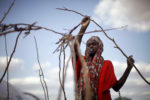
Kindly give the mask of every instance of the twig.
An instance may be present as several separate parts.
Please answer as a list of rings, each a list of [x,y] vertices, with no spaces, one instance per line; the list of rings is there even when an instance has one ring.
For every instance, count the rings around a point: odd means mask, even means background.
[[[44,84],[44,85],[41,86],[45,88],[43,88],[44,90],[42,91],[46,91],[43,93],[46,93],[45,98],[47,98],[47,100],[49,100],[49,95],[47,85],[45,80],[44,75],[40,62],[39,57],[38,48],[35,36],[34,38],[36,46],[37,58],[38,63],[40,68],[39,73],[42,78],[41,84],[45,83]],[[40,73],[41,71],[41,75]],[[41,78],[40,77],[40,79],[41,79]]]
[[[7,11],[4,15],[2,19],[0,21],[0,25],[6,17],[9,12],[14,4],[15,0],[13,0],[13,1],[9,7]]]
[[[64,73],[64,78],[62,80],[63,86],[64,86],[67,74],[67,71],[70,59],[71,59],[71,55],[67,61],[67,65],[66,63],[65,67],[67,69],[63,69],[65,70]],[[57,100],[60,100],[61,96],[62,89],[60,85],[59,92],[57,98]]]
[[[40,100],[37,96],[27,92],[24,92],[25,95],[28,95],[33,97],[34,98],[36,99],[34,100]]]
[[[64,34],[62,35],[63,37],[61,39],[59,39],[59,41],[55,43],[57,44],[60,43],[59,46],[56,48],[53,53],[57,52],[57,51],[59,51],[59,48],[66,43],[66,45],[64,49],[68,46],[68,42],[74,39],[74,36],[72,36],[72,32],[79,27],[79,25],[81,25],[81,23],[80,23],[71,29],[68,34]],[[61,42],[61,43],[60,43]]]
[[[7,100],[9,100],[9,68],[7,71]],[[5,45],[6,57],[7,65],[8,63],[8,55],[7,46],[7,42],[6,35],[4,36],[5,40]]]
[[[9,27],[12,28],[8,30],[4,30],[4,31],[0,33],[0,37],[1,36],[15,32],[20,31],[24,31],[37,30],[43,29],[49,31],[50,31],[56,34],[63,35],[65,34],[63,33],[61,33],[48,28],[42,26],[38,26],[31,24],[19,23],[15,23],[17,24],[11,24],[5,25],[5,27]],[[3,25],[0,26],[3,27]],[[17,29],[14,28],[17,27]],[[34,21],[34,23],[35,23],[35,22]],[[29,28],[29,26],[30,26],[30,27]]]
[[[42,78],[41,71],[39,69],[39,74],[40,80],[44,93],[45,100],[47,100],[46,97],[47,99],[46,92],[43,81],[42,82]]]
[[[59,57],[59,81],[64,94],[64,99],[67,100],[66,95],[64,88],[63,81],[62,83],[61,76],[61,54],[63,50],[63,48],[65,47],[61,46]],[[57,98],[62,98],[60,97],[59,97]],[[64,77],[63,75],[62,77]],[[60,94],[59,96],[61,96]]]
[[[105,31],[98,23],[91,19],[91,21],[97,25],[102,31],[106,37],[114,43],[116,47],[114,48],[117,48],[127,59],[128,57],[118,45],[113,38],[109,37]],[[56,9],[61,10],[73,12],[80,15],[84,17],[85,15],[82,14],[76,11],[67,9],[68,8],[58,8]],[[143,80],[149,85],[150,85],[150,81],[149,83],[145,78],[140,72],[134,64],[133,65],[134,67]]]
[[[112,41],[115,45],[115,49],[116,47],[127,59],[128,57],[118,45],[114,39],[110,37],[109,37],[102,27],[93,20],[90,20],[97,25],[102,31],[108,39]],[[149,83],[145,78],[137,68],[134,63],[133,65],[134,67],[143,80],[149,85],[150,85],[150,81]],[[130,61],[130,63],[131,63],[131,62]]]
[[[55,9],[62,10],[73,12],[82,16],[82,17],[86,16],[74,10],[71,10],[64,7],[65,8],[57,8]]]
[[[8,63],[2,76],[0,80],[0,84],[1,83],[8,69],[12,58],[15,52],[17,45],[20,34],[21,36],[22,31],[20,31],[16,39],[15,45],[10,57]]]
[[[103,31],[108,31],[120,29],[125,28],[128,26],[126,25],[124,26],[123,26],[116,28],[106,29]],[[93,31],[86,32],[83,34],[86,34],[98,32],[104,32],[101,30],[95,30]]]
[[[63,51],[63,55],[64,53],[63,57],[64,55],[63,62],[63,71],[62,75],[63,79],[62,77],[62,83],[63,89],[65,100],[67,100],[66,94],[65,91],[65,86],[64,82],[65,72],[65,59],[66,55],[65,54],[65,49],[63,45],[63,49],[62,47]]]

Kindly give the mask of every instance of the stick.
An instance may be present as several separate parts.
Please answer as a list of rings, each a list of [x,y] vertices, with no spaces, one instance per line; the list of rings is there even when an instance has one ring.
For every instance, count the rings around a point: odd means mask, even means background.
[[[20,31],[16,39],[15,45],[10,57],[4,72],[0,80],[0,84],[1,83],[8,69],[12,58],[15,52],[17,45],[20,34],[21,36],[22,31]]]
[[[6,34],[9,34],[14,32],[17,32],[17,31],[30,31],[30,30],[40,30],[40,29],[44,29],[44,30],[50,31],[56,34],[58,34],[64,36],[64,33],[61,33],[54,30],[42,26],[35,26],[35,25],[33,25],[35,22],[33,24],[17,23],[17,24],[8,24],[8,25],[5,25],[6,27],[11,27],[11,30],[9,29],[9,30],[6,30],[5,31],[0,33],[0,36],[6,35]],[[15,26],[17,26],[17,30],[16,29],[14,29]],[[19,26],[22,26],[22,27],[19,27]],[[29,26],[31,26],[30,29]],[[1,27],[2,27],[2,26]],[[24,27],[23,27],[24,26]],[[19,27],[19,28],[18,27]],[[12,29],[13,28],[13,29]]]
[[[41,80],[41,77],[42,77],[41,85],[42,84],[43,90],[45,94],[45,98],[47,98],[47,100],[49,100],[49,93],[48,93],[48,88],[44,77],[43,69],[42,68],[40,63],[40,60],[39,60],[38,46],[37,46],[36,38],[34,36],[35,44],[36,44],[37,59],[39,66],[40,67],[39,74],[41,76],[40,79]],[[41,71],[41,74],[40,74],[40,71]],[[42,81],[43,81],[43,82]]]
[[[7,71],[7,100],[9,100],[9,68]],[[8,55],[7,46],[7,42],[6,35],[4,36],[5,40],[5,45],[6,57],[7,65],[8,63]]]
[[[97,25],[102,31],[106,37],[114,43],[116,47],[114,48],[117,48],[127,59],[128,57],[118,45],[113,38],[109,37],[105,31],[98,23],[91,19],[91,21]],[[67,9],[68,8],[57,8],[55,9],[61,10],[73,12],[80,15],[84,17],[85,15],[82,14],[76,11]],[[140,72],[134,64],[133,65],[133,66],[141,77],[148,85],[150,85],[150,81],[149,83],[145,78]]]
[[[6,17],[9,12],[14,4],[15,0],[13,0],[13,1],[9,7],[7,11],[4,15],[2,19],[0,21],[0,25]]]

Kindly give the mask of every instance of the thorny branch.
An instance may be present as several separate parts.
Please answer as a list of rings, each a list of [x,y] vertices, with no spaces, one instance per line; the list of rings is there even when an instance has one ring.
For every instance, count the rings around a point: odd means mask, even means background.
[[[36,38],[34,37],[36,48],[37,56],[37,60],[40,68],[39,73],[40,79],[44,93],[45,96],[45,100],[49,100],[49,96],[48,89],[45,79],[42,67],[41,66],[39,58],[38,48]]]
[[[103,28],[95,21],[92,19],[90,20],[97,25],[108,39],[112,41],[115,45],[115,49],[116,47],[127,59],[128,57],[118,45],[114,39],[107,35],[107,34]],[[62,10],[72,12],[73,12],[80,15],[84,17],[85,15],[82,14],[76,11],[65,8],[57,8],[55,9]],[[149,85],[150,85],[150,81],[149,83],[145,78],[140,72],[134,64],[133,65],[134,67],[143,80]]]
[[[9,7],[7,11],[4,15],[2,19],[0,21],[0,25],[6,17],[9,12],[14,4],[15,0],[13,0],[13,1]]]
[[[20,34],[21,36],[22,31],[20,31],[16,39],[15,45],[10,57],[4,72],[0,80],[0,84],[1,83],[8,69],[12,58],[15,52],[17,45]]]

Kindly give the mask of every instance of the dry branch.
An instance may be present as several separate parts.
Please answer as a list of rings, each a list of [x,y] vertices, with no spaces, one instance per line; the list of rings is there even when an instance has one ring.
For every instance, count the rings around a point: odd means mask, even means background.
[[[67,100],[66,93],[64,87],[63,81],[61,79],[61,53],[64,52],[64,46],[61,46],[59,57],[59,79],[60,85],[63,91],[64,95],[64,100]],[[64,80],[64,75],[62,75],[62,76]],[[61,97],[58,97],[59,100]],[[64,65],[63,68],[64,70]],[[64,56],[65,57],[65,53]],[[64,59],[65,62],[65,58]],[[60,94],[59,96],[61,96]],[[64,62],[63,61],[63,63],[64,63]]]
[[[34,37],[36,48],[37,56],[37,60],[40,68],[39,72],[40,82],[41,82],[44,93],[45,97],[45,100],[49,100],[49,96],[48,89],[45,79],[42,67],[41,66],[39,58],[38,48],[36,38]]]
[[[120,29],[125,28],[128,26],[126,25],[124,26],[123,26],[116,28],[105,29],[104,31],[108,31]],[[86,34],[98,32],[104,32],[101,30],[95,30],[93,31],[86,32],[83,34]]]
[[[4,72],[2,75],[1,80],[0,78],[0,83],[1,83],[8,69],[12,58],[15,52],[17,45],[20,34],[21,36],[22,31],[20,31],[16,39],[15,45],[10,57]]]
[[[63,76],[64,74],[64,76],[62,80],[62,84],[64,87],[67,74],[67,71],[70,59],[71,59],[71,55],[67,61],[67,64],[66,62],[65,69],[63,66],[64,70]],[[57,100],[60,100],[61,96],[62,88],[60,85],[59,92],[57,98]]]
[[[33,30],[38,30],[42,29],[55,33],[55,34],[64,35],[64,33],[61,33],[48,28],[42,26],[38,26],[34,25],[37,23],[35,22],[31,24],[20,23],[12,24],[5,25],[7,24],[0,24],[0,28],[2,32],[0,32],[0,36],[1,36],[15,32],[21,31],[25,31],[26,34],[25,35],[31,34],[30,33],[30,31]]]
[[[103,28],[95,21],[92,19],[90,20],[99,27],[106,37],[110,40],[115,44],[115,48],[117,48],[127,59],[128,57],[118,45],[114,39],[107,35],[107,34]],[[72,10],[65,8],[57,8],[55,9],[62,10],[72,12],[80,15],[84,17],[87,15],[84,15],[74,10]],[[133,63],[133,65],[134,67],[143,80],[149,85],[150,85],[150,81],[149,83],[137,68]]]
[[[7,100],[9,100],[9,68],[7,71]],[[8,63],[8,55],[7,44],[7,40],[6,35],[4,36],[5,40],[5,47],[6,57],[7,65]]]
[[[16,0],[13,0],[13,1],[9,7],[7,11],[4,15],[0,21],[0,25],[6,17],[13,6],[15,1]]]

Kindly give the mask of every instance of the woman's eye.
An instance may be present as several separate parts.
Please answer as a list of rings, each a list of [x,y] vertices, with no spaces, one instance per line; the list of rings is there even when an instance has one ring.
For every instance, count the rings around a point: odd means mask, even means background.
[[[93,43],[93,45],[97,45],[97,43]]]

